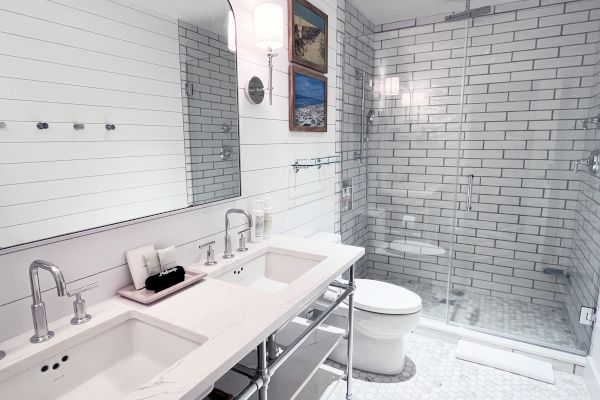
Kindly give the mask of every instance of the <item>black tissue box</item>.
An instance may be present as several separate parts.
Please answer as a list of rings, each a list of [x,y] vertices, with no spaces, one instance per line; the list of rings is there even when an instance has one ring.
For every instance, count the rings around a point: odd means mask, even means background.
[[[185,271],[182,266],[178,266],[167,270],[155,275],[150,276],[146,279],[145,284],[147,290],[152,290],[157,293],[181,282],[185,280]]]

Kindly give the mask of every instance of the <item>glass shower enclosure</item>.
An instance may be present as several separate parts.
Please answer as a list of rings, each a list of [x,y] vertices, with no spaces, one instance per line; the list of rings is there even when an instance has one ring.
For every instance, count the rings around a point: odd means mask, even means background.
[[[598,12],[569,9],[568,3],[553,8],[528,6],[520,9],[515,3],[374,26],[348,1],[341,1],[338,8],[339,43],[344,46],[338,69],[342,85],[338,92],[338,118],[341,129],[342,180],[353,182],[354,207],[340,210],[340,232],[345,243],[365,246],[368,252],[359,269],[359,277],[387,281],[407,288],[422,296],[425,316],[497,335],[580,354],[589,352],[591,326],[578,323],[581,306],[595,307],[600,281],[599,245],[597,241],[599,178],[586,170],[573,172],[574,161],[586,158],[591,150],[600,147],[597,129],[582,122],[598,114]],[[581,18],[573,23],[575,11]]]

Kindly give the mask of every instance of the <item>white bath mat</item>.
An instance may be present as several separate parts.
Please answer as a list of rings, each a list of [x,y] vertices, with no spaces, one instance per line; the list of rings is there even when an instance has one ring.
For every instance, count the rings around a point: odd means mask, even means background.
[[[522,355],[517,353],[471,342],[463,340],[459,340],[456,352],[456,358],[495,368],[548,383],[554,384],[554,373],[551,363]]]

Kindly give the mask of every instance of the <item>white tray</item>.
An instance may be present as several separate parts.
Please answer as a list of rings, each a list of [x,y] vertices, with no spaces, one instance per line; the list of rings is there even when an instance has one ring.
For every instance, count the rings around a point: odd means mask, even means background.
[[[173,286],[156,293],[153,291],[145,289],[136,290],[134,284],[118,290],[118,294],[124,297],[143,304],[149,304],[154,302],[193,284],[205,278],[207,274],[204,272],[197,272],[185,270],[185,277],[183,281]]]

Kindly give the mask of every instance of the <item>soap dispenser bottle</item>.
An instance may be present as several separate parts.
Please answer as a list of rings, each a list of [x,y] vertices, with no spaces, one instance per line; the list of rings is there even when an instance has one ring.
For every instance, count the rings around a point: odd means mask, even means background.
[[[254,202],[253,209],[249,212],[252,219],[251,236],[251,242],[262,242],[264,234],[264,213],[261,200],[255,200]]]
[[[271,202],[270,198],[264,198],[263,201],[264,223],[264,233],[263,235],[264,239],[270,239],[272,236],[272,217],[273,219]]]

